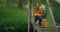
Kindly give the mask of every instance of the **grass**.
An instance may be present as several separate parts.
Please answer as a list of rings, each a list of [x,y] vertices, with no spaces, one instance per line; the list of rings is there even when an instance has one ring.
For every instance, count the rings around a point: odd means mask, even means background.
[[[18,31],[21,30],[22,32],[26,30],[27,31],[26,29],[27,29],[27,10],[25,9],[25,7],[23,9],[19,9],[18,7],[3,7],[3,6],[0,6],[0,30],[1,30],[1,25],[4,30],[7,31],[7,32],[10,31],[9,29],[11,28],[11,32],[14,31],[15,32],[15,31]],[[22,30],[24,30],[22,31]],[[13,28],[13,29],[12,28]]]

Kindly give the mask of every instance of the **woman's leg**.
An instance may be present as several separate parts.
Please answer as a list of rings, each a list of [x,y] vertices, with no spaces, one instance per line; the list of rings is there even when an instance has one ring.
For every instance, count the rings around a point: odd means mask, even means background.
[[[42,16],[39,16],[39,23],[41,27],[42,25]]]
[[[39,18],[38,16],[35,16],[35,24],[36,22]]]
[[[35,24],[39,18],[38,16],[35,16]],[[37,32],[37,30],[34,31]]]
[[[43,15],[39,16],[39,23],[41,27],[42,24],[42,19],[45,15],[46,14],[41,14]]]

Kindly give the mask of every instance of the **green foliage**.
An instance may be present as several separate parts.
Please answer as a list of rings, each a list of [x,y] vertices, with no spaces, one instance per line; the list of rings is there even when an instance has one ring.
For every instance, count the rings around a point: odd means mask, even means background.
[[[10,31],[10,32],[22,31],[23,32],[23,31],[27,31],[27,10],[24,8],[23,9],[20,9],[16,7],[3,7],[3,6],[0,6],[0,30],[6,31],[9,32]],[[22,30],[24,30],[22,31]],[[2,28],[1,28],[2,27]]]
[[[60,18],[59,20],[60,16],[60,8],[58,6],[60,5],[54,0],[50,0],[51,7],[55,16],[56,23],[59,23],[60,25]]]

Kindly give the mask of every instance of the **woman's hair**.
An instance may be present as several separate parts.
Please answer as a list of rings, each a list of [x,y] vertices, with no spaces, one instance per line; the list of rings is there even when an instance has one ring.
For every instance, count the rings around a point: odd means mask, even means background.
[[[36,7],[36,4],[39,4],[37,1],[35,4]],[[41,5],[39,5],[39,6],[40,6]]]

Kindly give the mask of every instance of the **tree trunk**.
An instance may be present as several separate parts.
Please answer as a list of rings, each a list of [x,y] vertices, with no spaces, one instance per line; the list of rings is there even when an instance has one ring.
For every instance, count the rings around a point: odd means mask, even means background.
[[[12,6],[14,6],[14,0],[12,0]]]
[[[11,4],[11,0],[7,0],[7,6],[10,6]]]
[[[7,0],[7,6],[14,6],[14,0]]]
[[[0,4],[1,4],[1,0],[0,0]]]
[[[18,8],[22,9],[23,7],[23,0],[19,0],[18,4]]]
[[[35,32],[34,20],[33,11],[33,0],[30,0],[29,9],[29,10],[28,14],[29,12],[28,17],[29,15],[28,21],[29,19],[28,24],[29,25],[28,28],[29,28],[28,31],[29,32]]]

